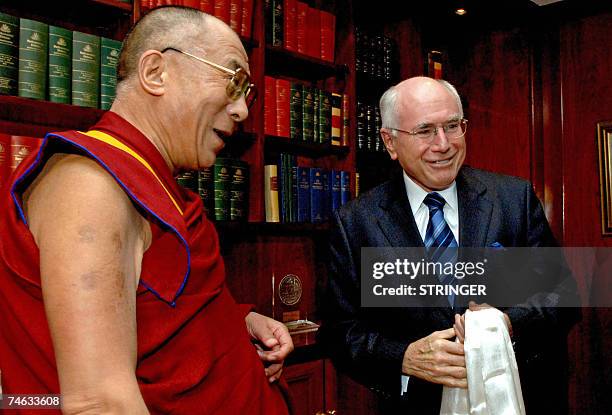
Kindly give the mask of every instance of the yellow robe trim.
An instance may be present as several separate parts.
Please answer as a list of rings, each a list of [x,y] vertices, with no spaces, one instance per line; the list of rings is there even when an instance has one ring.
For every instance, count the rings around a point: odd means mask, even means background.
[[[104,142],[116,148],[125,152],[134,158],[144,166],[148,170],[149,170],[165,191],[180,214],[183,215],[183,212],[174,198],[150,165],[150,164],[139,155],[120,141],[108,134],[97,130],[91,130],[86,132],[78,132],[80,133]]]

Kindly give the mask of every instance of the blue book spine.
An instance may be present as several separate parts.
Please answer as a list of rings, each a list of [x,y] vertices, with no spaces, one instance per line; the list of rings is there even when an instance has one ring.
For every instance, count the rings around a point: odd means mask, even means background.
[[[330,185],[331,191],[330,190],[331,196],[331,208],[332,212],[340,208],[341,204],[341,172],[337,170],[332,170],[330,179],[331,181]]]
[[[323,212],[323,220],[327,222],[331,217],[331,185],[330,187],[331,179],[331,172],[327,170],[322,170],[323,186],[322,200]]]
[[[310,185],[311,207],[311,223],[318,223],[323,221],[323,214],[322,197],[323,189],[322,168],[310,168]]]
[[[310,169],[306,167],[297,167],[298,187],[297,207],[298,215],[297,222],[310,222],[311,217],[310,208]]]
[[[291,185],[291,195],[290,199],[291,207],[291,222],[298,222],[298,182],[297,161],[297,157],[293,154],[290,159]]]
[[[341,187],[340,191],[341,199],[341,205],[344,205],[349,202],[350,198],[351,198],[350,187],[350,172],[346,171],[341,171]]]
[[[280,222],[285,223],[288,221],[287,218],[288,211],[287,207],[286,198],[287,191],[286,186],[287,182],[286,171],[286,165],[285,160],[287,155],[281,152],[279,156],[278,169],[278,186],[279,200]]]

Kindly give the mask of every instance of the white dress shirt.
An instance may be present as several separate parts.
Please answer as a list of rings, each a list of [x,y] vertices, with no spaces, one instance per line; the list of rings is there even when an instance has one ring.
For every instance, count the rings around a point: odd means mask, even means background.
[[[407,195],[416,224],[422,240],[424,241],[429,219],[429,208],[423,202],[428,193],[412,180],[404,170],[403,177]],[[444,216],[459,246],[459,224],[458,201],[456,186],[455,180],[449,187],[443,190],[435,191],[445,199],[446,203],[443,208]],[[401,393],[402,395],[407,391],[409,376],[402,375],[401,384]]]

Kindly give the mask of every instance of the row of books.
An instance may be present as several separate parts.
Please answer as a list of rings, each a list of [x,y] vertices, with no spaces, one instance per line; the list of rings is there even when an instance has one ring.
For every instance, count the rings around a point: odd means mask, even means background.
[[[115,97],[117,77],[117,65],[121,48],[121,42],[115,40],[70,30],[29,19],[19,18],[0,12],[0,94],[11,95],[94,108],[109,109]]]
[[[380,135],[380,129],[382,126],[381,116],[379,107],[376,105],[357,101],[357,114],[356,118],[357,122],[357,150],[376,152],[386,152],[384,144]]]
[[[399,62],[396,42],[392,39],[380,33],[369,33],[357,27],[355,28],[356,46],[355,52],[356,62],[355,69],[357,73],[364,74],[371,78],[390,81],[396,79],[399,72]]]
[[[331,142],[332,145],[348,145],[349,125],[349,96],[345,94],[333,93],[296,82],[266,76],[264,82],[264,134],[290,138],[297,141],[317,143]]]
[[[12,135],[0,133],[0,186],[3,186],[5,182],[7,182],[10,175],[25,158],[31,153],[38,150],[42,143],[42,139],[33,137]]]
[[[265,0],[266,43],[276,47],[282,47],[288,50],[326,61],[334,62],[336,16],[329,12],[311,7],[306,3],[295,0]]]
[[[141,8],[143,11],[166,5],[183,6],[201,10],[220,19],[230,26],[236,33],[246,38],[250,38],[252,33],[252,21],[254,0],[141,0]]]
[[[284,223],[301,222],[320,223],[329,220],[331,213],[349,201],[351,196],[350,189],[350,172],[338,170],[328,170],[317,167],[303,167],[297,165],[297,156],[281,152],[279,156],[279,164],[264,165],[264,194],[266,218],[266,222],[280,222]]]
[[[199,194],[207,211],[209,218],[219,221],[236,221],[247,220],[248,213],[249,166],[246,162],[238,159],[218,157],[212,167],[202,169],[198,171],[186,171],[179,175],[176,179],[180,185]]]

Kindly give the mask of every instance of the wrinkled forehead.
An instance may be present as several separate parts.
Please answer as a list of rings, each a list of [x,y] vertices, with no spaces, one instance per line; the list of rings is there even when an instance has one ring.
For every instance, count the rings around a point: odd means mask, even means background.
[[[198,45],[204,57],[229,68],[234,69],[243,68],[249,74],[248,56],[240,39],[229,27],[221,26],[218,30],[208,34],[203,34],[201,43]]]

